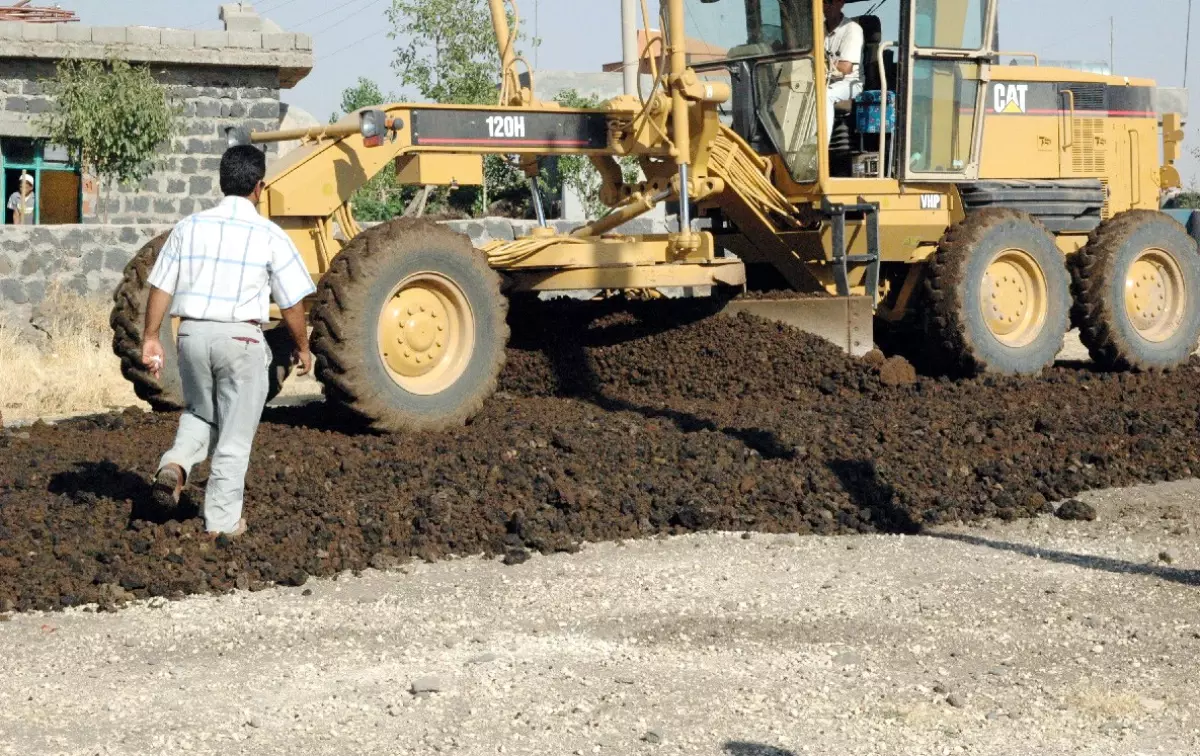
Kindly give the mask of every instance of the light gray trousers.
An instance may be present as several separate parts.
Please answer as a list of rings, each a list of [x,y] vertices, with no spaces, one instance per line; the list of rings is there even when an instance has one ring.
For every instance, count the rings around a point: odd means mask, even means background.
[[[244,504],[244,482],[253,443],[268,393],[268,371],[271,355],[261,330],[252,324],[185,321],[181,322],[178,338],[179,368],[186,408],[182,415],[174,445],[160,460],[159,470],[171,463],[179,465],[189,477],[193,467],[212,455],[211,472],[207,483],[204,510],[206,529],[213,532],[232,532],[237,528]]]

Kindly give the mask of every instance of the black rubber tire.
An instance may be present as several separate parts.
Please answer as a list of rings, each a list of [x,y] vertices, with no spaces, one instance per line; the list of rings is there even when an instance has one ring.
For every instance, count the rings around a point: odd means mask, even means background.
[[[185,403],[183,397],[171,320],[165,318],[160,333],[166,363],[160,379],[156,379],[142,364],[142,334],[149,289],[147,280],[162,247],[169,235],[169,231],[161,234],[145,244],[125,266],[123,278],[113,294],[114,306],[110,316],[110,325],[113,330],[113,352],[120,359],[122,375],[131,383],[138,398],[150,404],[153,410],[163,412],[183,410]]]
[[[1081,342],[1087,347],[1093,361],[1103,369],[1117,371],[1140,370],[1145,371],[1168,370],[1187,362],[1200,344],[1200,252],[1195,241],[1181,224],[1167,214],[1152,210],[1135,209],[1122,212],[1105,222],[1090,235],[1087,245],[1070,258],[1074,302],[1072,320],[1079,329]],[[1157,344],[1146,340],[1138,334],[1125,311],[1124,296],[1126,272],[1139,253],[1154,246],[1171,254],[1184,277],[1187,305],[1180,328],[1171,339]]]
[[[974,212],[946,232],[929,261],[925,284],[925,330],[946,369],[972,374],[1036,375],[1053,363],[1063,346],[1071,309],[1070,281],[1063,254],[1057,248],[1053,235],[1037,220],[1022,212],[1004,208],[993,208]],[[1006,346],[993,335],[985,323],[980,302],[982,281],[988,265],[994,255],[1008,248],[1018,248],[1030,255],[1041,269],[1048,286],[1047,314],[1043,329],[1031,343],[1019,348]]]
[[[501,290],[501,276],[489,266],[484,255],[474,248],[469,237],[426,219],[402,218],[378,225],[359,234],[337,255],[318,287],[317,301],[311,313],[313,332],[311,342],[317,379],[323,384],[327,401],[342,405],[376,432],[435,431],[463,425],[476,415],[496,390],[510,334],[507,318],[508,302]],[[391,378],[377,347],[378,317],[393,287],[405,278],[421,271],[434,271],[453,280],[462,290],[472,310],[476,344],[462,376],[446,390],[434,395],[419,395],[405,390]]]
[[[113,352],[120,360],[122,374],[133,386],[136,395],[158,412],[181,411],[185,406],[178,368],[178,357],[171,318],[165,318],[159,333],[166,360],[160,379],[156,379],[141,363],[141,344],[146,305],[149,293],[148,277],[169,234],[168,230],[145,244],[125,266],[123,278],[113,294],[114,307],[110,315],[110,326],[113,331]],[[269,369],[268,402],[278,394],[291,371],[292,340],[284,327],[265,329],[266,342],[272,351],[272,363]]]

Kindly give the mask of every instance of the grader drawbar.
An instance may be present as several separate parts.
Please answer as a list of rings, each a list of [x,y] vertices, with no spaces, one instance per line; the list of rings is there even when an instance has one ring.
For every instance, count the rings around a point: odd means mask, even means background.
[[[328,399],[380,431],[435,430],[467,422],[493,393],[506,356],[509,299],[549,293],[662,294],[712,297],[721,313],[751,312],[818,335],[857,355],[872,348],[877,327],[911,335],[908,348],[936,354],[956,371],[1034,375],[1053,362],[1073,324],[1101,368],[1168,369],[1186,361],[1200,342],[1200,263],[1195,242],[1177,222],[1157,210],[1160,189],[1179,184],[1180,117],[1153,112],[1153,82],[1032,65],[998,65],[997,0],[883,0],[853,19],[864,29],[861,94],[830,104],[823,4],[814,0],[668,0],[662,3],[662,37],[646,28],[647,47],[628,57],[650,71],[650,92],[621,95],[594,109],[569,109],[535,98],[532,70],[523,82],[515,52],[516,4],[489,0],[500,60],[499,102],[494,106],[391,104],[365,109],[328,126],[270,133],[228,128],[230,145],[300,140],[301,145],[272,166],[259,210],[291,236],[319,284],[308,306],[318,378]],[[416,187],[479,185],[486,154],[513,155],[527,174],[537,223],[528,235],[475,248],[468,237],[427,219],[399,218],[364,230],[354,221],[352,194],[383,169]],[[181,406],[177,372],[155,380],[138,363],[147,276],[163,237],[136,254],[114,299],[114,348],[140,397],[165,410]],[[584,154],[599,171],[607,214],[563,235],[546,221],[538,178],[540,158]],[[625,235],[620,228],[666,201],[678,207],[678,229],[658,235]],[[272,395],[288,374],[285,329],[273,329]],[[713,31],[704,60],[692,60],[688,28]],[[636,157],[642,180],[626,183],[615,157]]]

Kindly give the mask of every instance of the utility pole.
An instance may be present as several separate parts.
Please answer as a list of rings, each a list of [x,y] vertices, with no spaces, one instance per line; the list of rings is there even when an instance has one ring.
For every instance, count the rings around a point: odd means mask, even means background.
[[[1192,13],[1192,0],[1188,0],[1187,19],[1185,45],[1185,56],[1183,80],[1183,88],[1187,88],[1188,67],[1190,56],[1190,32]]]
[[[623,87],[625,95],[636,95],[640,70],[637,30],[637,14],[635,0],[622,0],[621,5],[622,39],[622,52]]]
[[[1115,18],[1110,15],[1110,73],[1115,72],[1114,52],[1115,44]]]

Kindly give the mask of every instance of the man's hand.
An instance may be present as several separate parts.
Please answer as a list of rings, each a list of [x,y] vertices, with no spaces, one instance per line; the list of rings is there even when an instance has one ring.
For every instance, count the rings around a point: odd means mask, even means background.
[[[143,331],[143,342],[142,359],[144,366],[150,369],[156,380],[160,378],[161,372],[165,364],[165,354],[158,335],[172,299],[172,295],[151,285],[146,311],[145,323]]]
[[[312,357],[311,352],[307,349],[302,350],[293,350],[293,364],[300,367],[296,374],[302,376],[310,373],[312,369]]]
[[[294,347],[293,352],[293,364],[301,366],[301,370],[297,371],[299,375],[307,375],[312,370],[312,359],[307,332],[306,315],[302,301],[290,308],[281,310],[282,318],[292,338]]]
[[[142,351],[142,364],[151,371],[156,380],[160,378],[162,369],[165,364],[165,354],[159,338],[155,337],[148,337],[143,340]]]

